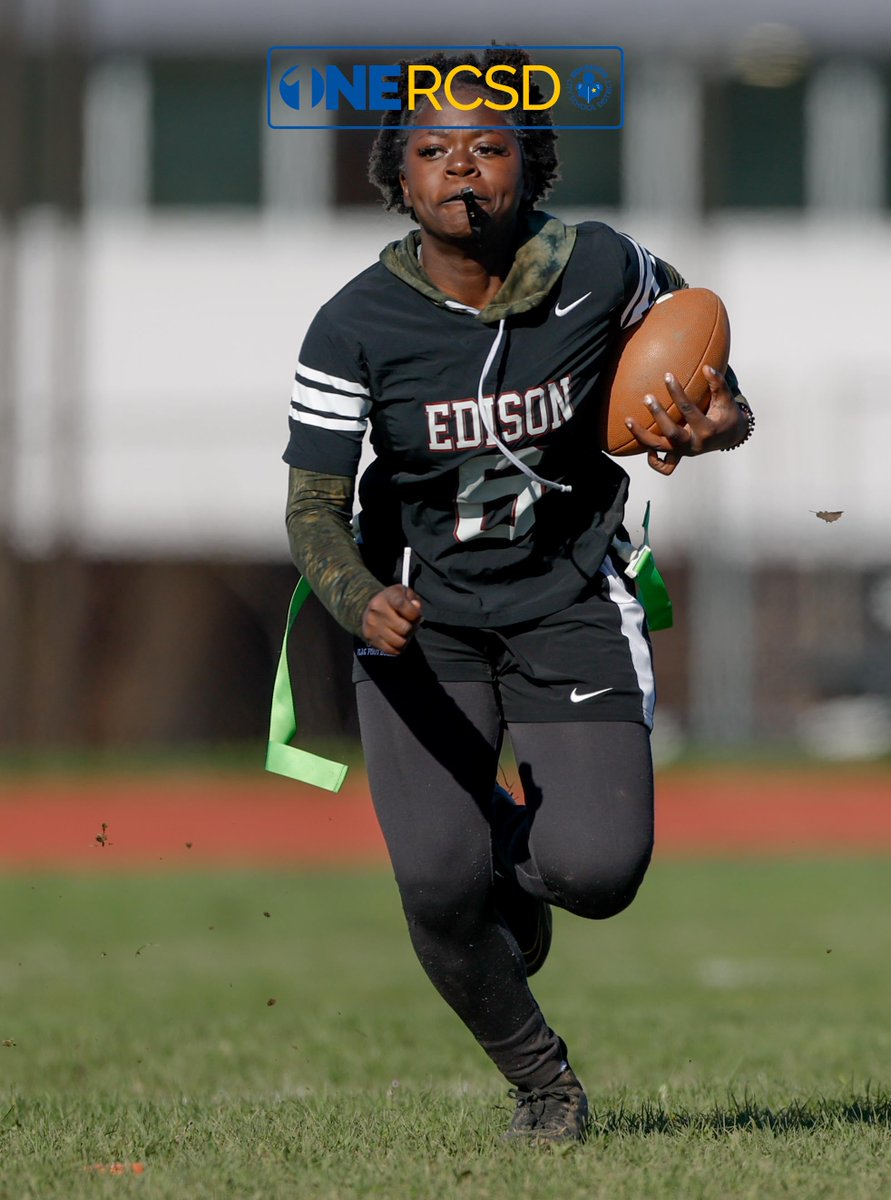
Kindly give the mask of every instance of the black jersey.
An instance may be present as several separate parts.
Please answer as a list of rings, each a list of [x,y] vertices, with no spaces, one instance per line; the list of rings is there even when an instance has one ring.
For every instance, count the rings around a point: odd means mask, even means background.
[[[301,350],[291,402],[291,438],[284,457],[291,466],[345,476],[356,474],[366,424],[377,456],[360,482],[362,556],[383,585],[400,581],[404,547],[410,548],[410,583],[424,601],[426,620],[472,626],[503,625],[532,619],[571,605],[596,572],[622,519],[627,490],[626,472],[597,448],[598,381],[615,350],[620,330],[635,323],[662,291],[685,285],[675,271],[629,237],[595,221],[570,227],[538,213],[527,246],[492,305],[479,313],[439,293],[416,263],[417,231],[393,246],[324,305],[311,324]],[[481,384],[482,370],[500,330],[499,349]],[[543,267],[537,243],[550,236]],[[498,306],[502,292],[514,301]]]

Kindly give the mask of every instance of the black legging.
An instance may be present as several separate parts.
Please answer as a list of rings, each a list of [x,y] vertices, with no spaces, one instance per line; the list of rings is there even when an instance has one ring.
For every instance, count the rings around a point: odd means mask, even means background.
[[[420,688],[398,681],[384,687],[368,681],[357,684],[359,719],[373,801],[389,851],[415,951],[432,982],[511,1083],[543,1087],[559,1074],[566,1047],[547,1025],[527,983],[523,961],[515,941],[498,918],[492,905],[491,799],[504,726],[494,685],[479,682],[439,683],[431,680]],[[633,899],[649,863],[653,834],[653,784],[648,730],[631,722],[516,723],[509,726],[529,815],[520,814],[509,843],[517,880],[525,890],[584,917],[606,918],[624,909]]]

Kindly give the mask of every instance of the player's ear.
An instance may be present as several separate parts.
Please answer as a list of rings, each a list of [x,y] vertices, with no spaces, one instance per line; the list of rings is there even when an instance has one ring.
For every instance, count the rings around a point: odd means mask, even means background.
[[[412,220],[417,222],[417,218],[413,206],[406,178],[401,171],[399,175],[399,180],[402,191],[402,198],[403,204]]]
[[[402,202],[405,209],[412,220],[417,222],[417,218],[413,206],[408,184],[404,172],[399,172],[399,181],[402,192]]]

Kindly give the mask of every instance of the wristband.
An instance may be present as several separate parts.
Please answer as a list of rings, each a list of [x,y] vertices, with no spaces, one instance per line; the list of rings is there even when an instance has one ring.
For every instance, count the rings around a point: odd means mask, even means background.
[[[736,404],[743,412],[746,418],[748,427],[745,436],[738,442],[732,446],[722,448],[723,452],[735,450],[740,447],[751,438],[754,431],[756,422],[754,413],[746,400],[742,396],[737,396],[733,398]]]

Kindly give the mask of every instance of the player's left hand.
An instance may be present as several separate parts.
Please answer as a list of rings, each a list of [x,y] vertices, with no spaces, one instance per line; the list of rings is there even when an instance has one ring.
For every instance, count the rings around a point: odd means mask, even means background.
[[[681,458],[733,447],[745,437],[748,427],[746,416],[735,402],[723,375],[712,367],[706,365],[703,369],[709,386],[710,398],[707,410],[703,413],[689,399],[674,375],[668,372],[665,377],[666,390],[683,417],[683,425],[673,421],[657,398],[648,394],[643,401],[656,419],[661,434],[648,430],[631,417],[625,423],[638,442],[648,448],[648,465],[665,476],[673,472]]]

